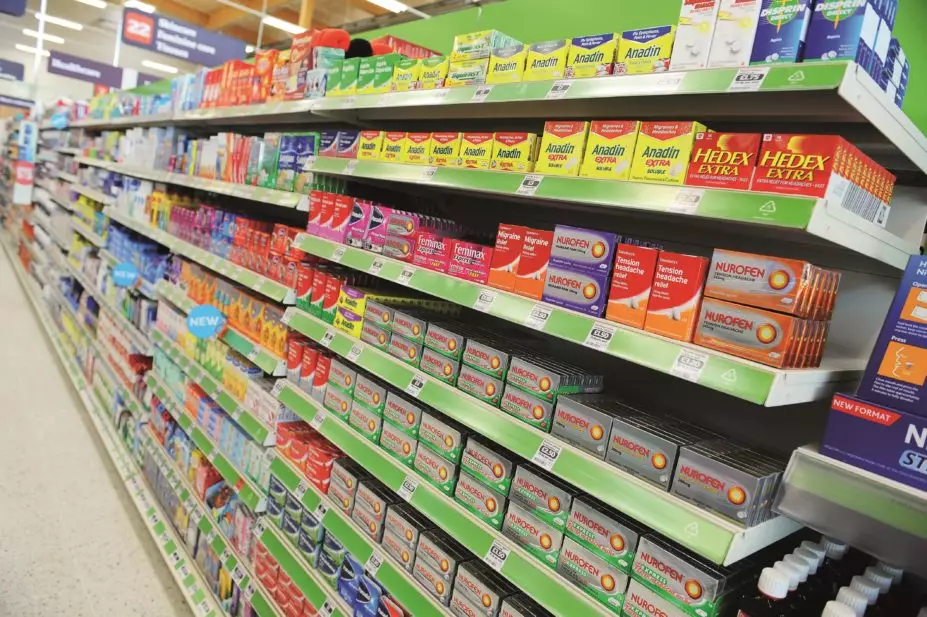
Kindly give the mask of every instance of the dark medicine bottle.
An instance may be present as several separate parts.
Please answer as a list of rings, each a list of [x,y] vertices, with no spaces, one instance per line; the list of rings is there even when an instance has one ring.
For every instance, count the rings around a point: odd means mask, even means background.
[[[786,575],[772,568],[764,568],[759,578],[756,594],[745,598],[741,601],[737,617],[792,617],[794,614],[787,599],[789,588],[789,580]]]

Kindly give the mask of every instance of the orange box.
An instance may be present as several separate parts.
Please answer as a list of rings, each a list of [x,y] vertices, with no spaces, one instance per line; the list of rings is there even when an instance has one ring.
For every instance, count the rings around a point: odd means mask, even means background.
[[[770,311],[740,305],[706,297],[702,303],[694,344],[706,347],[774,367],[811,366],[819,352],[820,342],[823,322],[804,320]]]
[[[682,341],[691,341],[696,327],[708,263],[707,259],[702,257],[668,252],[660,252],[656,267],[644,329],[650,332]]]
[[[617,248],[613,274],[606,313],[606,319],[640,329],[644,327],[656,266],[660,251],[654,248],[623,244],[619,244]]]
[[[513,291],[515,287],[520,260],[524,244],[524,238],[528,228],[522,226],[500,223],[493,252],[488,281],[489,286],[508,291]]]
[[[757,133],[725,133],[703,132],[696,134],[694,146],[687,172],[685,185],[744,190],[749,190],[753,177],[762,136]]]
[[[524,237],[522,251],[520,256],[514,290],[516,294],[536,299],[541,299],[545,283],[552,246],[553,232],[527,228]]]

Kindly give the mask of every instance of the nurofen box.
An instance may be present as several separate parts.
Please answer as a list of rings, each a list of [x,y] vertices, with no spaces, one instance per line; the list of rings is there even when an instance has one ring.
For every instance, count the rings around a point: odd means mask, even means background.
[[[805,39],[810,21],[813,0],[763,0],[751,55],[751,65],[801,62],[804,49]]]
[[[457,35],[454,39],[450,60],[454,62],[487,58],[491,56],[491,52],[494,48],[520,43],[517,40],[496,30],[485,30],[472,33]]]
[[[470,552],[441,530],[435,528],[424,531],[420,534],[416,548],[416,561],[424,563],[432,567],[442,579],[451,584],[455,578],[459,567],[473,556]]]
[[[675,37],[675,26],[665,25],[621,32],[616,55],[615,75],[660,73],[668,71]]]
[[[421,59],[420,88],[426,90],[440,88],[444,87],[444,83],[449,69],[449,58],[446,56],[436,56],[428,58]]]
[[[374,443],[379,443],[383,424],[383,418],[363,406],[355,403],[352,408],[349,420],[349,424],[370,441]]]
[[[618,40],[614,32],[605,34],[573,38],[570,45],[564,77],[568,79],[605,76],[613,73]]]
[[[551,614],[525,594],[521,593],[503,599],[500,611],[500,617],[552,617]]]
[[[552,247],[553,235],[552,231],[529,229],[525,231],[521,256],[519,260],[517,276],[514,290],[516,294],[537,299],[541,299],[547,276],[547,271]]]
[[[554,406],[551,402],[530,394],[510,384],[506,384],[500,404],[502,410],[545,432],[549,432],[551,425]]]
[[[348,422],[353,402],[349,395],[336,388],[328,387],[325,391],[323,405],[343,421]]]
[[[589,122],[583,121],[547,121],[545,125],[537,162],[534,170],[539,174],[578,176],[589,129]]]
[[[429,322],[423,341],[424,346],[454,360],[460,360],[466,343],[465,337],[460,333],[468,326],[461,322],[442,320]]]
[[[670,65],[670,69],[674,71],[680,71],[706,68],[716,25],[716,21],[721,0],[683,0],[677,25],[676,33]]]
[[[458,423],[448,418],[440,417],[435,412],[423,412],[419,432],[419,441],[426,444],[445,458],[455,464],[460,462],[464,442],[470,431]]]
[[[382,426],[379,443],[381,447],[395,458],[410,468],[412,467],[417,452],[418,444],[414,437],[405,432],[398,426],[389,421],[385,421]]]
[[[406,571],[411,573],[413,568],[415,557],[414,549],[410,548],[403,543],[396,534],[385,530],[381,543],[387,554],[391,555],[394,559],[398,560]]]
[[[359,131],[359,143],[357,157],[360,160],[379,160],[381,151],[386,131]]]
[[[630,574],[639,540],[646,528],[632,521],[628,518],[589,496],[575,498],[565,531],[567,537],[596,554],[624,574]]]
[[[406,91],[418,89],[422,68],[421,59],[403,58],[395,63],[393,70],[393,76],[391,90],[395,92],[400,91]]]
[[[534,516],[528,511],[517,504],[510,501],[503,524],[503,534],[521,546],[550,568],[555,569],[564,535],[560,530]]]
[[[564,77],[570,45],[570,41],[566,39],[561,39],[532,44],[528,49],[523,81],[539,81],[558,80]]]
[[[492,154],[494,133],[470,133],[464,132],[461,137],[460,157],[458,162],[458,166],[467,168],[482,169],[489,169]]]
[[[681,185],[684,183],[694,140],[696,134],[707,130],[705,126],[697,122],[659,121],[655,122],[642,122],[629,175],[629,180]]]
[[[550,258],[550,265],[578,271],[606,273],[610,271],[616,243],[618,238],[613,233],[561,225],[557,225],[554,231],[553,241]]]
[[[455,592],[461,592],[479,607],[480,612],[487,617],[496,617],[499,611],[502,600],[516,593],[517,589],[506,579],[501,576],[485,563],[474,560],[460,565],[455,580]]]
[[[478,481],[467,473],[461,473],[455,490],[455,500],[475,515],[481,520],[496,529],[501,530],[507,503],[506,498]]]
[[[452,497],[456,483],[458,471],[457,466],[451,463],[440,454],[432,450],[427,446],[420,444],[417,451],[413,466],[427,481],[447,495]]]
[[[456,617],[476,617],[481,614],[480,603],[474,600],[455,587],[453,591],[449,607],[450,613]]]
[[[443,382],[453,386],[456,385],[460,366],[459,362],[426,347],[422,353],[420,367],[423,372],[430,375]]]
[[[607,301],[608,273],[565,268],[552,263],[548,268],[547,277],[541,299],[548,303],[598,317],[603,315]]]
[[[423,561],[416,557],[413,569],[413,577],[435,598],[443,605],[448,606],[450,602],[450,597],[452,585],[444,580],[435,569]]]
[[[401,154],[405,146],[407,132],[385,132],[379,157],[380,161],[397,163],[401,161]]]
[[[583,177],[617,180],[628,180],[630,169],[640,126],[640,121],[593,121],[590,125],[588,138],[579,175]]]
[[[410,132],[407,133],[403,148],[400,153],[400,162],[411,164],[427,164],[429,160],[431,145],[430,143],[431,133],[418,133]]]
[[[748,190],[752,182],[762,136],[757,133],[735,133],[703,132],[696,135],[685,183],[686,185],[741,190]]]
[[[418,368],[422,351],[422,345],[414,342],[394,332],[390,338],[388,353],[404,362]]]
[[[370,539],[378,543],[382,542],[383,527],[382,520],[378,520],[368,508],[364,506],[355,498],[355,506],[352,511],[351,518],[356,523],[363,529]]]
[[[328,382],[330,386],[334,386],[338,388],[349,395],[353,395],[357,378],[357,371],[353,367],[343,363],[336,359],[332,359],[329,371],[329,377]]]
[[[387,396],[386,406],[383,413],[385,419],[393,423],[407,434],[417,439],[422,416],[422,406],[411,403],[402,396],[390,390]]]
[[[679,609],[673,603],[632,577],[625,595],[622,615],[630,617],[651,617],[655,616],[666,617],[686,617],[687,613]]]
[[[504,386],[504,382],[500,379],[491,376],[467,365],[462,365],[457,380],[457,388],[462,391],[492,406],[499,407],[501,402]]]
[[[355,461],[347,457],[343,457],[336,460],[333,464],[331,474],[332,485],[341,485],[349,494],[354,495],[361,480],[369,476],[369,473]]]
[[[517,468],[513,478],[509,495],[510,501],[519,504],[532,515],[560,530],[565,528],[574,496],[577,490],[540,469],[528,464],[521,464]]]
[[[604,377],[589,373],[583,369],[573,365],[552,361],[546,358],[527,354],[518,354],[512,358],[507,376],[507,382],[527,392],[550,402],[555,402],[558,394],[583,393],[601,392]]]
[[[392,327],[395,309],[394,305],[378,302],[380,301],[367,301],[364,311],[364,317],[366,322],[371,322],[389,331],[392,331]]]
[[[486,83],[491,84],[521,82],[524,74],[527,55],[527,46],[522,44],[511,46],[501,47],[493,49],[489,61]]]
[[[606,312],[606,319],[637,328],[642,329],[644,325],[659,253],[657,249],[621,243],[616,247],[615,261]]]
[[[392,331],[416,343],[423,343],[428,324],[426,317],[427,313],[421,313],[414,310],[396,308],[393,312],[392,321]]]
[[[483,439],[470,435],[467,440],[467,444],[462,454],[461,461],[461,469],[470,474],[479,481],[503,495],[508,495],[514,473],[514,464],[515,456],[495,444],[491,445]]]
[[[616,413],[614,401],[605,395],[599,394],[576,394],[560,396],[555,409],[551,433],[601,459],[605,459],[612,420]]]
[[[567,537],[563,542],[556,569],[559,573],[601,604],[618,613],[623,605],[624,595],[629,579],[627,575],[595,553],[589,550]]]
[[[494,132],[493,154],[490,166],[494,170],[527,173],[534,171],[537,157],[539,143],[536,134],[520,132]]]
[[[696,344],[775,367],[791,367],[794,354],[793,349],[798,343],[797,337],[803,325],[802,320],[786,315],[709,298],[705,298],[702,302],[697,328],[694,338]]]
[[[329,498],[349,517],[354,507],[355,494],[346,490],[343,486],[333,483],[329,487],[328,494]]]
[[[391,505],[399,503],[400,498],[377,480],[370,478],[365,478],[360,482],[356,497],[356,504],[366,506],[374,515],[378,521],[383,521],[386,516],[387,510]]]
[[[399,503],[390,506],[387,512],[385,525],[387,533],[394,533],[403,544],[415,551],[418,544],[420,535],[426,531],[434,529],[435,525],[426,517],[407,503]]]
[[[499,223],[495,244],[493,251],[488,283],[492,287],[508,291],[514,291],[521,254],[524,243],[524,238],[527,228],[522,226],[503,223]]]
[[[708,260],[700,256],[686,255],[662,251],[658,259],[644,329],[648,331],[682,341],[691,341],[697,324]]]
[[[457,132],[432,132],[431,134],[429,159],[428,164],[438,166],[456,166],[460,157],[461,143],[461,133]]]
[[[763,0],[721,0],[715,27],[715,33],[709,55],[708,68],[741,68],[749,65]]]
[[[462,86],[477,85],[484,84],[488,73],[489,58],[479,60],[473,60],[450,63],[445,81],[445,87],[449,88]]]
[[[365,320],[362,326],[360,337],[361,340],[369,344],[382,351],[388,351],[390,332],[373,324],[369,320]]]

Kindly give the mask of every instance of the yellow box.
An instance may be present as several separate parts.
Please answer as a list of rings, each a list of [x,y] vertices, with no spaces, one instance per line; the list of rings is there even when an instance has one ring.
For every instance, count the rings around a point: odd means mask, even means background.
[[[379,160],[385,134],[385,131],[359,131],[358,151],[357,158],[360,160]]]
[[[707,131],[705,126],[697,122],[685,121],[661,121],[659,122],[643,122],[641,125],[630,172],[630,180],[680,185],[684,183],[696,133]]]
[[[338,329],[355,338],[359,339],[363,326],[363,319],[359,318],[353,319],[349,317],[350,311],[340,308],[335,311],[335,315],[333,323],[334,328]]]
[[[510,46],[493,49],[490,58],[486,83],[491,84],[521,82],[524,74],[527,55],[527,47],[522,44],[514,46]]]
[[[386,162],[397,163],[401,161],[401,156],[402,152],[405,147],[407,132],[386,132],[384,137],[380,154],[380,160]]]
[[[577,176],[581,167],[582,157],[589,130],[589,122],[583,121],[547,121],[545,125],[540,149],[534,171],[541,174]]]
[[[579,175],[585,177],[615,180],[628,180],[640,126],[640,121],[604,120],[606,121],[593,121],[590,126],[589,134]]]
[[[566,78],[582,78],[606,76],[613,73],[615,57],[618,44],[618,36],[614,33],[572,38],[571,44],[567,60]]]
[[[517,40],[496,30],[485,30],[472,33],[459,35],[454,38],[452,52],[450,56],[451,62],[457,62],[489,58],[491,52],[494,48],[518,44]]]
[[[533,172],[536,164],[539,142],[536,134],[520,132],[494,132],[493,153],[490,167],[495,170],[528,173]]]
[[[461,140],[460,158],[458,162],[458,166],[469,168],[482,169],[489,169],[492,153],[494,133],[463,133]]]
[[[431,135],[431,148],[429,160],[429,165],[444,166],[457,166],[461,148],[461,133],[447,132],[433,132]]]
[[[484,59],[450,63],[445,81],[445,88],[473,85],[480,85],[485,83],[486,79],[489,62],[489,58]]]
[[[449,65],[449,59],[445,56],[434,56],[436,57],[425,58],[421,60],[420,65],[421,67],[419,80],[421,89],[434,89],[444,87],[444,83],[448,73]]]
[[[668,72],[675,35],[675,25],[668,25],[627,31],[623,32],[619,41],[616,57],[615,74],[642,74]]]
[[[411,164],[428,164],[431,146],[430,141],[431,133],[423,133],[409,132],[406,136],[405,141],[400,156],[400,162]]]
[[[422,69],[422,64],[420,59],[407,59],[405,58],[398,61],[394,66],[392,84],[392,91],[405,91],[414,90],[419,88],[419,81]]]
[[[556,80],[564,78],[567,59],[570,47],[570,41],[564,39],[533,44],[528,49],[526,65],[523,81],[540,81]]]

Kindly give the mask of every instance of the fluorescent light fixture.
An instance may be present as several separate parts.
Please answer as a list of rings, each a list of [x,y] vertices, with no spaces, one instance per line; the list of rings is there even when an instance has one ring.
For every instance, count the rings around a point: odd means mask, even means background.
[[[83,25],[77,22],[52,16],[41,12],[35,13],[35,17],[40,20],[44,19],[46,23],[52,24],[78,31],[83,30]]]
[[[255,47],[251,45],[246,45],[246,53],[252,53],[255,51]]]
[[[23,29],[22,31],[24,35],[28,36],[33,38],[40,39],[50,42],[60,44],[64,44],[66,40],[61,37],[54,35],[46,33],[42,34],[34,30],[28,29]]]
[[[395,13],[410,12],[418,17],[428,19],[430,15],[396,0],[368,0],[370,3]]]
[[[166,73],[172,74],[176,74],[180,71],[177,67],[147,60],[142,60],[141,63],[144,66],[148,68]]]
[[[291,34],[300,34],[306,32],[306,29],[294,24],[272,16],[264,16],[261,21],[267,25],[284,31]]]
[[[143,2],[139,0],[126,0],[124,3],[124,7],[128,8],[132,8],[146,13],[154,13],[156,9],[154,5]]]
[[[100,9],[105,9],[109,4],[103,0],[77,0],[77,1],[90,6]]]
[[[44,49],[39,52],[37,48],[24,45],[20,44],[15,44],[15,48],[20,51],[31,54],[41,53],[39,54],[44,57],[50,56],[50,52]]]

